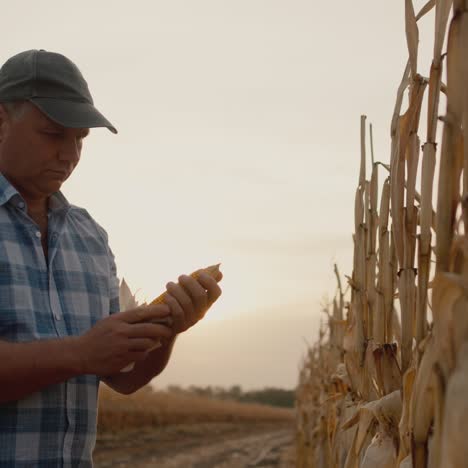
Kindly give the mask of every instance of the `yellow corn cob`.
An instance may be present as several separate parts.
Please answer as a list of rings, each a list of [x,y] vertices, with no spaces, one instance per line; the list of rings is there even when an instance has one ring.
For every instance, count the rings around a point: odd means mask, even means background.
[[[220,263],[205,268],[196,270],[189,275],[196,280],[202,272],[208,273],[212,277],[219,282],[221,273],[219,269]],[[169,317],[161,318],[151,322],[154,323],[172,326],[172,316],[167,316]],[[164,292],[152,301],[149,305],[163,304],[164,300],[167,295],[167,292]],[[132,363],[127,366],[120,371],[123,372],[128,372],[132,370],[134,366],[134,363]],[[161,342],[159,342],[150,350],[156,349],[161,346]]]
[[[208,273],[211,277],[212,276],[217,282],[220,274],[219,268],[220,264],[221,263],[214,265],[201,269],[197,270],[189,275],[196,280],[202,272]],[[163,303],[165,298],[168,292],[164,292],[156,298],[149,304],[153,305]]]

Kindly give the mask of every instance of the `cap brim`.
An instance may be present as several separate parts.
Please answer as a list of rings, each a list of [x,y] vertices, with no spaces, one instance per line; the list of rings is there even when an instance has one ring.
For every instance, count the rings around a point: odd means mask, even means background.
[[[73,101],[49,98],[31,98],[30,101],[35,105],[48,117],[52,120],[65,127],[72,128],[88,128],[105,127],[115,134],[118,134],[116,129],[92,104]]]

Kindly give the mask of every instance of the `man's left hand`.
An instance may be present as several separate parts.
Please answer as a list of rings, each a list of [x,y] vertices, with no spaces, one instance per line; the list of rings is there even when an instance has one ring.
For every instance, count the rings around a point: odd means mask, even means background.
[[[174,334],[182,333],[197,323],[203,317],[214,302],[218,299],[222,292],[216,280],[207,273],[201,272],[197,280],[187,275],[181,275],[178,279],[178,283],[171,282],[167,283],[166,288],[167,292],[164,301],[170,308],[173,319],[173,327]],[[223,277],[221,273],[219,280]]]

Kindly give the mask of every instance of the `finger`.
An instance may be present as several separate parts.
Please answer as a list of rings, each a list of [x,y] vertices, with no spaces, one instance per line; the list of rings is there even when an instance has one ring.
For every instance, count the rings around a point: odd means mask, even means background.
[[[172,327],[173,323],[173,319],[171,315],[168,315],[168,316],[158,319],[152,320],[151,323],[163,325],[170,327]]]
[[[133,362],[137,362],[142,361],[148,357],[149,351],[136,351],[132,352],[129,352],[127,356],[129,360],[129,364]]]
[[[134,352],[145,351],[149,351],[157,345],[155,344],[159,344],[161,340],[154,340],[146,338],[135,338],[130,340],[130,342],[128,350]]]
[[[223,278],[223,273],[218,269],[215,274],[214,273],[214,279],[218,282],[220,282]],[[213,277],[213,276],[212,276],[205,272],[201,272],[201,274],[205,274],[211,277]]]
[[[201,285],[198,281],[191,277],[186,275],[181,275],[179,278],[179,282],[187,291],[190,296],[195,307],[196,316],[198,317],[205,312],[208,306],[207,301],[208,300],[206,291]]]
[[[128,326],[127,337],[132,339],[139,338],[150,338],[148,339],[158,340],[162,338],[166,339],[172,337],[172,329],[165,325],[150,323],[137,323]]]
[[[187,324],[185,313],[179,303],[172,295],[167,293],[164,300],[170,308],[172,314],[173,320],[173,325],[172,329],[175,333],[179,333],[184,331],[192,324]]]
[[[222,291],[215,279],[214,279],[209,275],[205,273],[201,273],[198,278],[198,282],[207,290],[208,297],[207,300],[209,305],[213,304],[220,296],[222,293]]]
[[[158,304],[142,306],[127,311],[121,312],[117,314],[119,319],[129,324],[148,321],[156,320],[166,316],[170,314],[170,312],[166,305],[162,303]]]
[[[216,265],[213,265],[209,267],[200,269],[192,273],[190,276],[197,278],[201,273],[205,273],[210,275],[212,277],[218,282],[222,280],[223,276],[222,272],[218,269],[220,264]],[[209,274],[208,270],[210,270]],[[216,267],[218,268],[213,268]]]
[[[176,299],[180,306],[183,310],[186,318],[194,316],[195,312],[194,305],[190,296],[184,289],[181,284],[177,284],[170,282],[165,286],[169,294]]]

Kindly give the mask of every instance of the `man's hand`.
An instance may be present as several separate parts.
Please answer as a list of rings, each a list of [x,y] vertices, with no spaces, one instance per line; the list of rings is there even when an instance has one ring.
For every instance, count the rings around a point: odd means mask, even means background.
[[[170,339],[173,334],[172,330],[164,325],[151,323],[151,321],[160,319],[170,315],[170,307],[165,304],[143,306],[118,313],[101,320],[86,333],[76,339],[77,350],[82,364],[82,373],[104,376],[115,374],[132,362],[144,360],[150,350],[162,341]]]
[[[222,272],[216,280],[207,273],[201,272],[197,280],[187,275],[181,275],[178,279],[178,283],[170,282],[166,285],[167,294],[164,300],[166,304],[170,307],[170,311],[173,318],[173,324],[172,328],[175,335],[185,331],[202,319],[209,308],[218,299],[222,292],[217,282],[222,279]]]
[[[171,338],[164,343],[162,347],[146,353],[146,357],[136,363],[134,369],[127,373],[118,372],[113,375],[109,375],[104,378],[104,382],[120,393],[129,394],[140,388],[162,372],[168,363],[176,335],[188,329],[203,317],[206,312],[222,293],[217,283],[222,279],[222,273],[217,271],[214,278],[205,272],[200,272],[197,279],[187,275],[180,276],[178,284],[171,282],[167,284],[163,305],[168,309],[171,326]],[[153,316],[151,318],[145,320],[156,320]]]

